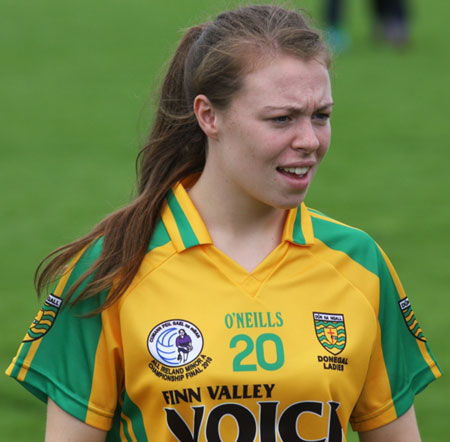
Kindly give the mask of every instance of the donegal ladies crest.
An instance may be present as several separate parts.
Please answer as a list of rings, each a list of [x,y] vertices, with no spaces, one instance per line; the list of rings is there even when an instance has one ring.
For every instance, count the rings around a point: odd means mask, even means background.
[[[314,312],[313,314],[316,334],[317,338],[322,346],[329,352],[336,355],[342,352],[346,344],[346,332],[344,320],[344,316],[341,314],[331,314]]]
[[[24,342],[28,342],[36,340],[41,338],[49,331],[53,324],[59,311],[62,301],[60,298],[50,293],[44,304],[33,321],[23,341]]]

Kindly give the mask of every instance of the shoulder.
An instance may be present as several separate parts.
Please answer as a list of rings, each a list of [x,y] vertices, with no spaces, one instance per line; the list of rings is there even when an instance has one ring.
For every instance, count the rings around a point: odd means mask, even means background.
[[[177,251],[169,234],[168,231],[161,218],[159,218],[147,247],[147,251],[141,262],[138,270],[129,286],[122,297],[122,301],[139,286],[142,281],[150,277],[154,271],[170,261],[173,257],[177,255]]]
[[[90,308],[92,312],[99,307],[106,299],[109,290],[100,290],[97,297],[90,297],[84,300],[80,303],[77,299],[85,289],[88,284],[92,282],[95,274],[94,268],[96,264],[101,256],[103,250],[104,238],[101,236],[94,240],[78,253],[66,267],[57,284],[52,294],[71,304],[73,309],[77,305],[76,309],[80,308],[87,311]],[[79,308],[78,304],[82,305]]]
[[[102,253],[104,245],[104,238],[105,237],[101,236],[94,240],[88,245],[74,258],[73,263],[69,266],[72,268],[71,272],[72,274],[76,273],[79,275],[89,270],[100,257]]]
[[[100,258],[103,252],[105,239],[104,236],[100,236],[93,241],[79,253],[68,267],[68,269],[71,274],[71,278],[74,277],[78,278],[80,276],[91,269]],[[166,229],[160,218],[157,223],[151,239],[148,245],[146,258],[152,255],[162,247],[170,243],[170,238]]]
[[[367,232],[339,221],[325,214],[314,209],[308,208],[308,212],[311,218],[314,230],[314,236],[320,240],[329,242],[330,244],[337,243],[342,240],[350,241],[357,244],[363,245],[370,245],[375,244],[374,240]]]
[[[341,222],[322,213],[314,209],[307,208],[310,215],[315,239],[319,243],[334,251],[341,252],[367,269],[374,273],[378,273],[380,260],[383,261],[382,253],[376,241],[366,232],[360,229]]]

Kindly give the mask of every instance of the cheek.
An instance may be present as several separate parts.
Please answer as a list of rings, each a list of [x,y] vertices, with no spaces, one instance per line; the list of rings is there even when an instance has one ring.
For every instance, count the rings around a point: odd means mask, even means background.
[[[320,161],[321,160],[325,157],[329,149],[329,145],[325,145],[327,146],[321,146],[318,150],[317,155]]]
[[[317,154],[320,159],[321,159],[325,156],[328,151],[330,146],[331,134],[331,129],[332,128],[328,127],[319,135],[320,146]]]

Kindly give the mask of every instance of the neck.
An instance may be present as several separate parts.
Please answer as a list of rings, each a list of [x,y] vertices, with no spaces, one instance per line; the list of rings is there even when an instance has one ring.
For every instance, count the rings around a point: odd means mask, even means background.
[[[238,192],[232,192],[226,185],[218,185],[216,178],[213,185],[203,173],[199,179],[189,191],[189,195],[204,221],[215,246],[239,263],[243,267],[249,271],[253,270],[281,241],[287,211],[269,206],[247,197]]]
[[[281,241],[281,236],[287,211],[283,209],[275,208],[261,202],[256,201],[249,197],[241,193],[231,192],[226,184],[220,185],[215,182],[210,184],[209,180],[202,174],[194,185],[189,191],[189,195],[200,214],[212,236],[212,232],[219,230],[228,232],[233,235],[241,236],[256,231],[270,232],[279,233],[278,238]],[[210,189],[214,189],[213,193]]]

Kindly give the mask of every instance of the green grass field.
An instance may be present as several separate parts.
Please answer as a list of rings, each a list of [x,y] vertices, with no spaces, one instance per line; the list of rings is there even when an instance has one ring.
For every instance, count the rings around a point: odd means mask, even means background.
[[[1,0],[0,35],[2,62],[0,89],[2,112],[0,177],[1,233],[0,291],[4,304],[1,320],[0,364],[5,370],[39,305],[32,286],[33,272],[40,259],[53,249],[81,235],[106,214],[129,200],[133,185],[135,155],[146,134],[151,113],[152,93],[182,28],[202,20],[214,12],[237,3],[232,1],[182,0],[151,1],[127,0],[60,2],[53,0],[26,2]],[[307,199],[310,206],[371,233],[384,248],[395,265],[427,337],[442,368],[448,372],[450,360],[446,335],[450,273],[449,267],[450,185],[447,173],[450,157],[448,112],[450,67],[448,54],[450,4],[440,0],[414,1],[411,46],[403,51],[376,45],[370,40],[370,23],[365,1],[350,0],[347,22],[352,38],[352,49],[336,57],[333,75],[335,108],[332,147]],[[45,406],[6,376],[0,376],[0,425],[3,441],[30,442],[43,440]],[[441,442],[448,437],[448,399],[450,383],[444,376],[417,397],[416,408],[424,442]],[[308,9],[319,18],[317,0],[290,2]],[[357,440],[351,433],[348,440]]]

